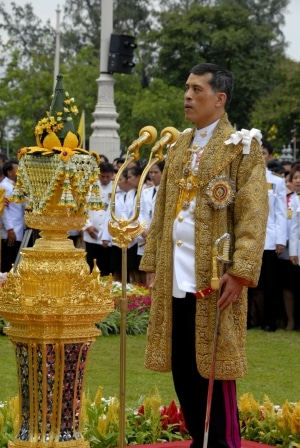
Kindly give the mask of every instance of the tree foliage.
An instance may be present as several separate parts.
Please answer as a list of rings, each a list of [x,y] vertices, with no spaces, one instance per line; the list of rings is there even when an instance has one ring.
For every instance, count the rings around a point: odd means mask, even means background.
[[[275,70],[275,75],[277,82],[272,91],[262,97],[257,101],[255,109],[252,114],[251,118],[251,122],[254,127],[262,129],[263,133],[266,138],[274,141],[278,149],[290,143],[293,136],[298,133],[299,137],[300,123],[300,64],[285,58],[281,58]]]
[[[150,124],[160,130],[169,125],[182,129],[188,125],[184,120],[183,107],[183,89],[190,67],[202,61],[214,62],[226,67],[235,74],[235,92],[229,112],[231,121],[239,127],[263,127],[266,131],[274,125],[278,128],[279,142],[290,137],[291,124],[298,124],[299,63],[283,58],[285,45],[281,29],[288,0],[162,0],[152,3],[145,0],[114,0],[114,33],[135,35],[138,46],[135,53],[136,65],[134,75],[115,75],[115,102],[119,116],[121,144],[123,148],[129,145],[143,126]],[[11,2],[10,11],[0,2],[0,105],[0,127],[8,130],[15,149],[33,142],[33,130],[36,123],[50,107],[53,85],[55,32],[50,23],[43,24],[35,14],[31,4]],[[61,30],[60,71],[63,75],[65,88],[75,97],[79,110],[85,109],[87,140],[90,136],[97,96],[100,56],[101,0],[65,0]]]
[[[171,11],[160,13],[158,17],[160,29],[154,32],[159,43],[157,67],[154,71],[155,76],[162,78],[169,84],[179,86],[184,85],[189,68],[201,62],[207,61],[221,65],[232,71],[235,77],[235,90],[230,111],[231,120],[239,127],[246,127],[249,123],[250,115],[256,100],[261,92],[269,91],[273,85],[272,73],[278,58],[284,49],[282,36],[275,33],[271,24],[267,23],[256,16],[255,9],[251,10],[232,0],[222,0],[214,7],[202,6],[195,2],[187,9],[179,5]],[[177,37],[180,36],[180,46]],[[264,75],[268,72],[268,78]]]

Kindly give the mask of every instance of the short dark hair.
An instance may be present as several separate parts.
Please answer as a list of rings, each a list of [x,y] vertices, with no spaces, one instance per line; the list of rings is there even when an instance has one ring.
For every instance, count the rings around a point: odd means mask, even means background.
[[[267,140],[266,139],[262,139],[261,146],[265,149],[266,149],[269,155],[273,154],[273,147],[271,143]]]
[[[300,163],[299,161],[295,164],[294,164],[289,174],[289,181],[292,182],[292,180],[296,172],[300,172]]]
[[[153,166],[157,166],[162,173],[165,165],[165,161],[163,160],[164,161],[160,161],[153,165]]]
[[[104,159],[104,162],[107,163],[109,162],[109,160],[107,156],[103,154],[99,154],[99,157]]]
[[[143,172],[143,168],[139,166],[134,165],[129,168],[128,167],[127,174],[128,175],[129,171],[133,176],[138,177],[136,176],[141,176],[142,172]]]
[[[228,70],[221,66],[215,64],[209,63],[201,63],[194,66],[190,71],[191,74],[199,75],[203,75],[207,73],[211,73],[212,75],[211,80],[208,81],[211,87],[214,92],[224,92],[227,98],[226,100],[225,107],[226,111],[231,101],[234,85],[233,74]]]
[[[292,168],[296,165],[300,164],[300,159],[297,159],[293,161],[291,165],[291,169]]]
[[[110,163],[102,162],[99,164],[100,172],[101,173],[114,173],[114,168],[112,164]]]
[[[10,160],[4,163],[2,167],[2,170],[5,177],[7,177],[8,171],[11,171],[13,169],[13,165],[19,165],[19,163],[18,159],[10,159]]]
[[[268,162],[267,166],[270,171],[283,175],[285,174],[285,170],[284,168],[278,160],[274,159],[273,159]]]
[[[292,162],[288,160],[283,160],[280,162],[283,167],[287,165],[292,165]]]

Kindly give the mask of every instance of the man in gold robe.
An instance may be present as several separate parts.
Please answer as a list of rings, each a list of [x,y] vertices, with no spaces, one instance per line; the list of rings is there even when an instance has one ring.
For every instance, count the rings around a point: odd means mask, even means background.
[[[208,443],[209,448],[241,447],[238,419],[235,380],[247,374],[245,345],[247,314],[247,287],[256,285],[259,277],[268,211],[268,199],[264,165],[260,144],[261,133],[256,129],[235,131],[228,120],[226,111],[229,105],[233,89],[233,76],[228,70],[214,64],[202,63],[192,68],[186,83],[184,99],[185,118],[194,123],[194,128],[183,132],[175,144],[169,148],[153,219],[140,268],[148,273],[148,280],[152,288],[152,304],[148,332],[145,364],[147,368],[162,372],[172,371],[175,388],[192,441],[192,448],[202,448],[206,415],[207,395],[211,366],[217,307],[220,311],[220,319],[215,357],[214,386],[212,397]],[[229,257],[232,261],[225,273],[221,273],[221,263],[213,256],[216,242],[225,234],[229,234],[231,241]],[[214,290],[211,280],[214,275],[220,276],[219,290]]]

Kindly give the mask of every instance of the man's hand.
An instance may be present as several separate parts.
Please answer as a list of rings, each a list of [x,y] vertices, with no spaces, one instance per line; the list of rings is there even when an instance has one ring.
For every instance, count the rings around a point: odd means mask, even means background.
[[[155,279],[155,275],[157,274],[153,273],[147,272],[146,277],[146,281],[147,285],[149,288],[150,290],[153,287]]]
[[[14,231],[14,229],[9,229],[7,232],[7,245],[10,247],[14,246],[16,239],[16,235]]]
[[[98,237],[98,233],[97,229],[93,226],[89,226],[86,230],[93,239],[97,239]]]
[[[148,230],[146,228],[141,235],[144,239],[146,239],[148,234]]]
[[[298,265],[298,256],[290,256],[289,258],[292,264],[294,265]]]
[[[220,288],[222,292],[221,296],[217,304],[221,310],[225,309],[230,303],[233,303],[240,299],[242,292],[244,286],[248,286],[250,283],[248,280],[240,277],[238,277],[225,273],[220,280]]]
[[[277,255],[279,255],[283,253],[285,248],[285,246],[283,245],[277,244],[276,247],[275,251]]]

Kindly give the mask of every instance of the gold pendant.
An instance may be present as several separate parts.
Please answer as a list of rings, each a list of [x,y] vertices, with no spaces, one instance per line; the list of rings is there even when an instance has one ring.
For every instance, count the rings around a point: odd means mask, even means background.
[[[202,132],[200,132],[200,136],[204,138],[205,137],[207,136],[207,130],[206,130]]]

